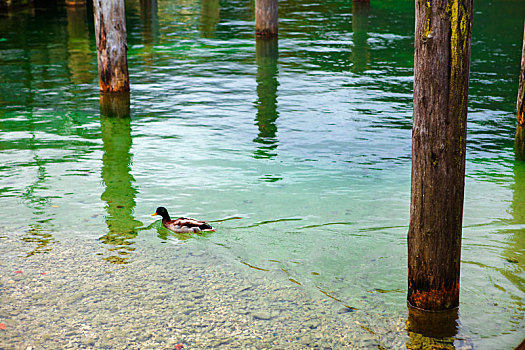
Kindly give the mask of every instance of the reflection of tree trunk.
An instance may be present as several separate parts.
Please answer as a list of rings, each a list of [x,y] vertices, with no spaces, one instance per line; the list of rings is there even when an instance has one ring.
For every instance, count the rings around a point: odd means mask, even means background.
[[[75,3],[75,6],[66,6],[68,23],[67,27],[68,35],[68,40],[67,44],[69,56],[68,65],[70,72],[72,84],[86,84],[91,83],[94,78],[91,68],[91,51],[89,47],[89,38],[87,22],[87,10],[86,10],[85,2],[82,4]]]
[[[132,145],[129,94],[102,94],[100,102],[101,119],[101,127],[104,150],[102,172],[102,178],[106,188],[101,197],[106,203],[107,216],[106,221],[109,232],[99,239],[106,244],[114,246],[110,251],[115,251],[119,254],[106,259],[114,263],[126,263],[127,255],[134,250],[132,239],[137,236],[136,229],[142,224],[134,219],[133,215],[136,191],[132,186],[134,179],[130,172],[131,157],[130,150]]]
[[[525,26],[524,28],[524,32],[522,52],[521,67],[521,71],[520,75],[518,95],[517,104],[517,119],[519,125],[525,125]]]
[[[411,337],[413,333],[425,337],[438,339],[451,338],[457,334],[458,326],[458,309],[447,310],[439,312],[430,312],[419,310],[409,306],[408,309],[409,313],[407,322],[406,324],[409,337],[409,344],[406,348],[421,348],[414,343],[421,339],[421,336]]]
[[[156,41],[158,37],[158,5],[157,0],[140,0],[140,15],[143,27],[143,40],[145,45],[153,45]]]
[[[510,234],[507,244],[507,248],[503,251],[508,262],[515,264],[518,270],[514,269],[509,269],[504,272],[509,280],[521,289],[523,289],[523,279],[518,276],[523,271],[520,267],[525,266],[525,229],[521,228],[517,228],[506,231]],[[524,153],[519,153],[516,149],[516,157],[513,170],[514,174],[514,185],[512,186],[513,194],[511,207],[512,223],[517,226],[525,225],[525,162]],[[521,137],[523,137],[525,126],[518,125],[518,130],[520,130]],[[524,144],[522,138],[520,145]]]
[[[257,85],[257,93],[258,99],[256,104],[257,108],[256,121],[259,131],[258,137],[253,141],[262,144],[255,153],[255,157],[260,158],[270,158],[276,155],[274,151],[277,147],[277,142],[276,135],[277,131],[276,120],[278,118],[277,105],[277,93],[278,83],[277,79],[278,69],[277,65],[278,51],[278,42],[277,38],[272,38],[268,39],[256,39]]]
[[[367,0],[366,2],[354,2],[352,9],[353,48],[352,52],[353,64],[352,71],[356,73],[362,72],[367,69],[368,61],[368,47],[367,43],[368,35],[368,20],[370,9],[370,4]]]
[[[220,20],[220,7],[219,0],[201,0],[201,6],[200,27],[201,35],[206,38],[213,38],[215,35],[216,27]]]
[[[434,2],[417,0],[415,38],[412,155],[411,205],[408,238],[408,300],[411,305],[425,310],[442,310],[459,306],[460,260],[464,189],[466,140],[466,128],[473,0],[449,0],[450,11]]]

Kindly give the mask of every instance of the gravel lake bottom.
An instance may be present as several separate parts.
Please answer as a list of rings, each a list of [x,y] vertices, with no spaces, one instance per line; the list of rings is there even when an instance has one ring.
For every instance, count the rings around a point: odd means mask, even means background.
[[[28,244],[15,235],[0,235],[0,285],[2,296],[0,343],[0,349],[73,349],[77,348],[106,349],[174,349],[177,344],[183,344],[185,349],[235,348],[244,349],[330,349],[353,348],[404,348],[422,341],[415,336],[409,337],[405,329],[406,316],[390,318],[368,323],[366,312],[346,307],[339,302],[311,292],[287,279],[284,272],[256,270],[233,263],[196,244],[190,245],[143,241],[129,264],[113,264],[104,259],[106,249],[95,239],[79,237],[75,240],[56,241],[48,252],[39,254],[27,254]]]

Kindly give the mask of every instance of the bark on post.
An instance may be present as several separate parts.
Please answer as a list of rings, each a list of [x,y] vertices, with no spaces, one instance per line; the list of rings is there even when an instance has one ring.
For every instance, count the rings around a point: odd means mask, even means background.
[[[255,0],[255,31],[257,36],[269,37],[278,35],[278,0]]]
[[[408,301],[411,306],[426,310],[443,310],[455,308],[459,305],[460,262],[465,170],[466,128],[473,0],[416,0],[415,58],[413,116],[411,198],[410,223],[408,234]]]
[[[125,19],[124,0],[94,0],[93,5],[94,9],[95,31],[97,47],[99,82],[100,92],[122,92],[129,91],[129,81],[127,59],[126,30]]]

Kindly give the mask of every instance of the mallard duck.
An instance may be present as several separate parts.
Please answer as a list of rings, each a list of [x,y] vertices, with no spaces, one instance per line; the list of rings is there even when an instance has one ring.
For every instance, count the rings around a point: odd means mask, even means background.
[[[162,216],[162,222],[163,226],[172,231],[179,233],[185,233],[208,232],[214,232],[215,230],[212,226],[205,222],[191,218],[187,218],[181,217],[172,221],[170,217],[166,208],[162,207],[158,207],[155,213],[151,215],[154,216],[158,215]]]

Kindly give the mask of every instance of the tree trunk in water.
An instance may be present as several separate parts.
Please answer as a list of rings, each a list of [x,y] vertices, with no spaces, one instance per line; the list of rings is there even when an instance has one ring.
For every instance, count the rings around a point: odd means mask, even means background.
[[[269,37],[278,35],[278,0],[255,0],[255,31],[257,36],[265,36]]]
[[[473,0],[416,0],[415,58],[413,116],[411,199],[410,224],[408,235],[408,301],[411,306],[426,310],[446,310],[459,306],[459,287],[466,144],[466,125],[470,56]]]
[[[127,59],[126,30],[125,19],[124,0],[94,0],[93,4],[95,24],[95,31],[97,47],[99,82],[100,91],[105,92],[124,92],[129,91],[129,81]]]
[[[517,119],[519,125],[525,125],[525,26],[524,28],[524,33],[522,53],[521,66],[521,73],[520,75],[519,86],[517,104]]]

